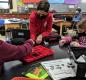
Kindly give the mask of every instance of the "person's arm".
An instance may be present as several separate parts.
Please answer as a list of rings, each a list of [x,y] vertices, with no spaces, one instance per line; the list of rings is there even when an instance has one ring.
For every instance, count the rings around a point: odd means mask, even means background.
[[[64,36],[64,38],[63,36],[59,42],[59,46],[63,46],[64,44],[69,43],[72,41],[72,37],[70,36]]]
[[[72,41],[72,37],[70,36],[64,36],[64,38],[63,36],[61,40],[65,40],[67,42],[65,43],[70,43]]]
[[[85,48],[86,48],[86,45],[81,45],[78,47]]]
[[[52,16],[50,16],[48,20],[48,21],[47,25],[48,23],[46,31],[42,33],[42,36],[45,37],[49,35],[51,33],[52,29]]]
[[[23,57],[27,55],[31,52],[33,44],[34,44],[33,40],[29,39],[31,40],[28,40],[22,45],[17,46],[15,45],[10,44],[0,40],[0,63],[2,63],[8,61],[21,59]]]

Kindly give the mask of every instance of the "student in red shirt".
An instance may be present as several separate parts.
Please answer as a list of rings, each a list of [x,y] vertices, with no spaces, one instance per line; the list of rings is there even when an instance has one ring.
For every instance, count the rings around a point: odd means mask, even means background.
[[[46,1],[40,1],[37,7],[37,11],[33,11],[30,16],[29,19],[30,19],[29,30],[30,28],[30,32],[31,36],[30,34],[31,38],[32,39],[38,44],[40,44],[42,42],[43,38],[47,36],[51,33],[52,27],[52,14],[48,12],[49,10],[50,4]]]
[[[33,44],[34,44],[34,41],[31,39],[27,40],[23,45],[20,45],[18,46],[7,43],[1,40],[0,41],[0,70],[1,72],[2,64],[5,62],[14,60],[18,60],[27,55],[31,52]]]

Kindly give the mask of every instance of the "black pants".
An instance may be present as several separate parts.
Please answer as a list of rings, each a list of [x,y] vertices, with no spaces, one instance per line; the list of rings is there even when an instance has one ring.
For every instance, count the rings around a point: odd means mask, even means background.
[[[53,28],[58,32],[56,33],[60,34],[60,26],[58,26],[54,24],[53,23],[52,28]]]
[[[71,28],[76,30],[77,29],[76,24],[77,26],[77,22],[72,21]]]

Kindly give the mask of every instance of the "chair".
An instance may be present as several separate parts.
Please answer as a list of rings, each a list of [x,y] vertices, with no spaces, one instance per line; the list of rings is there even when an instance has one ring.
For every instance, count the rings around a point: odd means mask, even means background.
[[[5,21],[2,19],[0,19],[0,33],[1,35],[5,35],[5,29],[4,25]]]

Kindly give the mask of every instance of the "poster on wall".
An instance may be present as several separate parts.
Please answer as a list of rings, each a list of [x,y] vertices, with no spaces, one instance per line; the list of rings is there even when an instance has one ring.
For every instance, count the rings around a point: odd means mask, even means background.
[[[64,0],[48,0],[50,4],[51,3],[64,3]]]
[[[23,0],[23,3],[37,3],[42,0]]]
[[[64,3],[69,4],[79,4],[80,2],[80,0],[64,0]]]
[[[23,6],[24,5],[22,1],[23,0],[17,0],[17,6]]]

